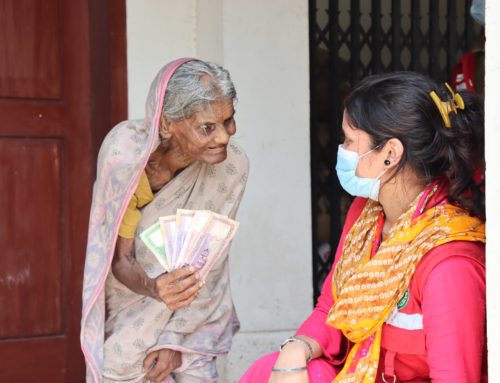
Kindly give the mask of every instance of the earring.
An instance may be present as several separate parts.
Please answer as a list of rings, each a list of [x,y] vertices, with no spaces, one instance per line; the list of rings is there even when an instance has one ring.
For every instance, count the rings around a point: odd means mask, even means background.
[[[388,166],[391,164],[391,161],[387,159],[384,161],[384,163],[387,167]]]

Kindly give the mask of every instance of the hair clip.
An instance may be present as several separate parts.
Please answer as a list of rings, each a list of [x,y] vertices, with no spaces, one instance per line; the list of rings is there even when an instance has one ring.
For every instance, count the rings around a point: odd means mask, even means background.
[[[438,96],[435,91],[431,91],[429,94],[436,105],[439,111],[444,122],[446,128],[451,128],[451,122],[449,116],[450,113],[453,112],[457,115],[457,109],[465,110],[465,105],[463,99],[460,94],[454,92],[448,83],[445,83],[445,85],[449,91],[452,96],[452,100],[442,101]]]

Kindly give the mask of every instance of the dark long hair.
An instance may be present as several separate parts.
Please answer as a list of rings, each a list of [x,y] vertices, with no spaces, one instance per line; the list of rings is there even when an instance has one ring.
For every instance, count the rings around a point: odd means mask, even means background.
[[[419,176],[430,182],[440,177],[445,177],[449,183],[449,198],[461,202],[465,190],[472,190],[475,210],[481,210],[481,196],[479,190],[473,180],[473,172],[484,166],[484,123],[483,102],[471,92],[460,92],[465,104],[465,110],[458,110],[458,114],[450,113],[451,128],[447,128],[439,111],[429,94],[433,90],[443,101],[451,100],[452,96],[445,86],[441,85],[421,74],[407,71],[371,76],[365,78],[355,87],[345,101],[345,108],[349,121],[353,127],[363,130],[371,136],[372,148],[381,147],[391,138],[398,138],[402,143],[405,150],[396,173],[406,166],[410,166]]]

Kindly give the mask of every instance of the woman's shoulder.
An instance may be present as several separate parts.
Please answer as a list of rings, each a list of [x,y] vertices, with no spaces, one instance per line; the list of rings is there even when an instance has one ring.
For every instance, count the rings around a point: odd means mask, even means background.
[[[485,248],[484,243],[468,241],[453,241],[437,246],[426,253],[416,268],[413,278],[413,283],[415,287],[419,291],[425,287],[429,278],[437,272],[455,276],[458,284],[462,276],[456,273],[457,269],[480,274],[484,277],[485,267]]]
[[[105,156],[111,154],[117,154],[117,152],[128,152],[129,149],[136,149],[144,146],[147,142],[148,136],[141,120],[127,120],[117,124],[107,133],[102,142],[99,152],[99,156]]]
[[[148,137],[142,123],[142,120],[131,120],[121,122],[112,128],[105,137],[100,147],[98,155],[98,170],[104,168],[127,165],[135,162],[143,156],[146,150]]]
[[[232,139],[228,145],[227,154],[227,159],[223,162],[225,166],[234,167],[238,170],[239,173],[244,174],[248,174],[249,168],[249,160],[246,153],[241,145]]]
[[[428,252],[424,256],[419,264],[419,268],[429,268],[431,269],[451,258],[459,258],[463,259],[467,262],[477,263],[483,265],[485,262],[485,246],[482,242],[468,241],[452,241],[440,245],[433,248]]]

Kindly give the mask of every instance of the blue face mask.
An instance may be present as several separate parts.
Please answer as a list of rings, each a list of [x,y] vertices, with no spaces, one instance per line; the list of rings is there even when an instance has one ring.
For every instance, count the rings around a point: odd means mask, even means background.
[[[385,169],[377,178],[366,178],[358,177],[355,173],[360,159],[365,156],[374,151],[376,148],[369,151],[360,156],[355,152],[344,149],[341,144],[339,145],[337,157],[337,161],[336,170],[339,181],[344,190],[353,196],[357,196],[371,199],[378,202],[380,187],[380,177],[385,173]]]
[[[470,10],[471,15],[480,25],[485,26],[485,1],[483,0],[473,0]]]

